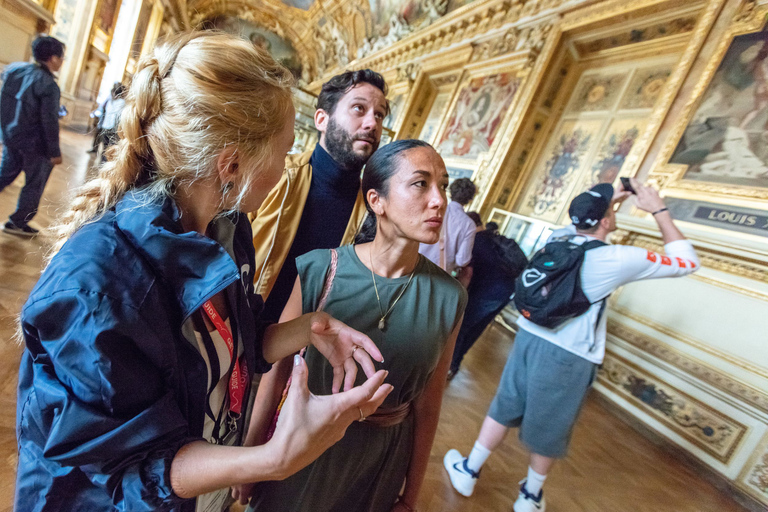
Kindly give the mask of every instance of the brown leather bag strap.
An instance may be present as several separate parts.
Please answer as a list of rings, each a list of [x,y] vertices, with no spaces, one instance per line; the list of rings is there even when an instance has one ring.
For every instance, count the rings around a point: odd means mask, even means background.
[[[403,422],[411,412],[412,406],[412,402],[406,402],[397,407],[389,408],[380,408],[373,414],[365,418],[364,422],[379,427],[389,427],[397,425]]]
[[[330,249],[331,253],[331,260],[324,286],[318,306],[317,311],[322,311],[326,304],[330,292],[332,288],[337,269],[338,261],[338,255],[336,249]]]

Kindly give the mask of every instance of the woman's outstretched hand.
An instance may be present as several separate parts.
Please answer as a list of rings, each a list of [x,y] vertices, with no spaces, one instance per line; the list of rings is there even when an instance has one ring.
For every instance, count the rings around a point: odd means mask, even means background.
[[[277,475],[281,480],[304,468],[342,438],[348,426],[353,422],[374,413],[393,389],[391,385],[383,383],[388,372],[381,370],[376,372],[363,384],[341,393],[325,396],[316,396],[310,393],[307,384],[308,373],[306,363],[303,358],[297,355],[294,359],[292,382],[286,400],[283,405],[273,438],[264,446],[271,448],[275,462],[279,460]]]
[[[338,393],[343,382],[345,392],[353,388],[357,374],[357,362],[361,365],[366,375],[369,379],[376,373],[372,358],[383,363],[383,357],[377,347],[369,337],[355,330],[324,312],[317,312],[312,314],[310,321],[310,342],[330,363],[333,368],[333,374],[332,393]]]

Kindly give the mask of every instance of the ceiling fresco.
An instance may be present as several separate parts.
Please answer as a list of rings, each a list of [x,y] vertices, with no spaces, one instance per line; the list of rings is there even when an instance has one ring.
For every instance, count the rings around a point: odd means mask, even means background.
[[[191,25],[197,28],[215,27],[238,33],[277,52],[289,48],[275,57],[289,67],[303,83],[310,83],[333,70],[346,67],[349,63],[392,45],[411,34],[427,27],[452,11],[468,5],[472,0],[326,0],[322,2],[315,0],[188,0],[187,7]],[[219,27],[222,18],[228,27]]]

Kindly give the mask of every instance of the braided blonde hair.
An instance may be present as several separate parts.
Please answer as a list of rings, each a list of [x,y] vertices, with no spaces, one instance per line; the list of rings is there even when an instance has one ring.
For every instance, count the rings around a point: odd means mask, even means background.
[[[244,39],[218,32],[205,31],[180,34],[161,44],[139,62],[121,115],[119,127],[120,142],[110,152],[97,177],[86,183],[77,193],[59,224],[51,230],[54,237],[52,255],[83,225],[97,219],[116,204],[129,190],[144,185],[153,195],[172,194],[177,186],[213,178],[216,174],[216,161],[224,148],[234,144],[240,159],[256,170],[272,156],[273,137],[284,127],[292,108],[291,86],[294,82],[291,74],[264,51]],[[259,171],[242,174],[236,188],[238,196],[228,202],[230,210],[237,210],[253,185]]]

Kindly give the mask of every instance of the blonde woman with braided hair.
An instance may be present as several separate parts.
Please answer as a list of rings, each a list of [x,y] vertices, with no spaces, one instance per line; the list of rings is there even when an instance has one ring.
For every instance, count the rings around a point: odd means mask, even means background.
[[[290,74],[254,45],[233,36],[209,32],[184,34],[168,41],[139,63],[120,122],[121,139],[96,179],[84,184],[58,228],[52,257],[21,312],[21,330],[26,347],[20,366],[17,424],[19,450],[15,510],[127,510],[220,511],[229,508],[228,487],[256,481],[282,479],[303,468],[343,436],[352,421],[373,413],[392,389],[372,364],[382,356],[370,339],[324,313],[306,314],[291,322],[267,326],[258,321],[263,301],[253,293],[252,277],[255,264],[250,224],[240,211],[255,211],[282,173],[284,158],[294,139]],[[338,369],[338,381],[354,382],[358,362],[370,379],[333,396],[312,397],[307,387],[307,368],[302,357],[295,360],[291,390],[271,442],[259,447],[241,447],[253,374],[268,370],[271,363],[312,344]]]

